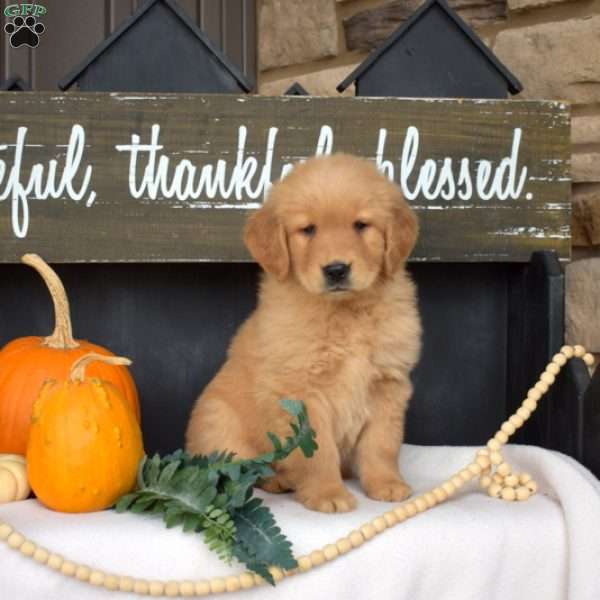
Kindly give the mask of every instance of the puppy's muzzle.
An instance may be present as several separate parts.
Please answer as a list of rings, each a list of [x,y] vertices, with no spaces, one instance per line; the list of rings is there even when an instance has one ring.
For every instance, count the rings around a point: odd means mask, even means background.
[[[327,289],[332,291],[341,290],[347,290],[349,287],[350,264],[337,261],[328,264],[322,267],[322,271]]]

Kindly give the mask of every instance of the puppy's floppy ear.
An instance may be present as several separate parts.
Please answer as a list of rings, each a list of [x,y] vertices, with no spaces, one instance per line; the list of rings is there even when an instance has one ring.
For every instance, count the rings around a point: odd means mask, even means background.
[[[386,274],[390,275],[396,271],[406,260],[412,251],[416,243],[418,232],[418,222],[416,216],[402,195],[399,190],[394,192],[393,204],[390,217],[385,230],[385,250],[384,265]]]
[[[284,228],[268,202],[248,218],[244,232],[244,241],[251,254],[264,270],[273,275],[280,281],[284,280],[289,272],[290,264],[286,233]]]

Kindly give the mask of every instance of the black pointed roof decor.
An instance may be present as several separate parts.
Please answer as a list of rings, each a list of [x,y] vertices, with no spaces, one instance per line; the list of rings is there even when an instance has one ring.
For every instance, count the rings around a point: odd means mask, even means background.
[[[506,97],[506,91],[517,95],[523,88],[522,84],[497,58],[466,23],[448,5],[445,0],[428,0],[336,87],[340,93],[354,82],[356,86],[356,95],[392,96],[467,97],[496,98]]]
[[[0,83],[0,91],[30,91],[31,87],[18,75],[13,75],[4,81]]]
[[[305,96],[310,94],[300,83],[296,82],[285,91],[283,95],[290,95]]]
[[[222,92],[245,93],[252,91],[254,85],[209,39],[184,10],[173,0],[147,0],[109,36],[88,55],[85,60],[59,81],[59,88],[65,90],[77,82],[81,90],[102,91]]]

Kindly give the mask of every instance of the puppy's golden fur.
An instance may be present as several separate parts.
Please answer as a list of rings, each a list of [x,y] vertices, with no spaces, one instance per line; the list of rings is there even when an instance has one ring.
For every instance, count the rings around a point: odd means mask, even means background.
[[[328,512],[352,510],[356,502],[341,478],[356,473],[365,492],[372,498],[389,501],[405,499],[411,492],[398,470],[398,456],[403,437],[405,413],[412,390],[409,375],[419,356],[421,331],[414,286],[404,267],[417,238],[417,220],[396,186],[381,175],[372,163],[347,155],[340,154],[307,160],[274,186],[262,208],[249,218],[245,231],[245,243],[264,271],[257,309],[241,327],[230,346],[227,361],[201,395],[192,412],[186,435],[187,451],[205,453],[224,448],[246,458],[271,449],[266,431],[289,436],[289,416],[278,404],[283,397],[304,400],[320,448],[310,460],[297,451],[275,467],[276,475],[263,486],[270,491],[294,490],[298,499],[308,508]],[[328,265],[346,272],[329,274]]]

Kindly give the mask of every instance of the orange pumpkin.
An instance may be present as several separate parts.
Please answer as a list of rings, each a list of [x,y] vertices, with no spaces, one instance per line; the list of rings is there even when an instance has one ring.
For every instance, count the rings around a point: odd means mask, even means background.
[[[11,341],[0,350],[0,453],[24,454],[26,450],[32,407],[44,381],[48,379],[65,379],[73,362],[85,354],[92,352],[109,356],[114,356],[107,348],[85,341],[73,339],[68,300],[62,283],[54,271],[36,254],[27,254],[22,257],[22,262],[35,268],[43,278],[51,294],[55,310],[55,330],[49,337],[23,337]],[[139,421],[140,415],[138,396],[133,378],[125,366],[97,362],[90,366],[89,374],[111,382],[122,391]]]
[[[39,397],[34,403],[27,452],[27,472],[30,484],[39,501],[54,510],[65,512],[85,512],[102,510],[114,504],[118,498],[132,490],[135,484],[138,467],[144,453],[141,433],[138,421],[129,404],[113,384],[95,377],[86,377],[85,371],[88,364],[94,361],[101,361],[107,364],[131,364],[128,359],[91,353],[78,359],[72,367],[68,379],[60,381],[49,380],[43,385]]]

